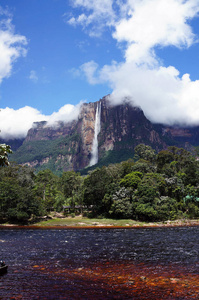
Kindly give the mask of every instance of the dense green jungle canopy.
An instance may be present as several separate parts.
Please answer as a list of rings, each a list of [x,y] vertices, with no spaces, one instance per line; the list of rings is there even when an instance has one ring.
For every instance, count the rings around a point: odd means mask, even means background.
[[[39,216],[45,215],[52,210],[59,212],[63,211],[63,206],[70,208],[70,213],[75,214],[77,206],[86,216],[95,217],[128,218],[145,221],[157,221],[172,220],[180,218],[199,218],[199,163],[196,156],[185,150],[173,146],[156,154],[154,150],[149,146],[140,143],[135,149],[135,153],[134,158],[117,164],[112,164],[106,167],[97,168],[84,176],[77,172],[72,171],[64,172],[59,176],[55,175],[49,170],[43,170],[36,174],[32,168],[12,163],[8,166],[7,157],[7,153],[11,150],[0,147],[0,222],[22,222],[33,221]]]

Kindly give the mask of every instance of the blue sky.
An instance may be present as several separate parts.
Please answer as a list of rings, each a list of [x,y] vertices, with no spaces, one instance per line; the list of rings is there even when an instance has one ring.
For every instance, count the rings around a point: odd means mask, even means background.
[[[67,17],[73,10],[66,0],[16,0],[5,0],[0,2],[2,7],[7,7],[12,16],[12,23],[15,27],[15,33],[25,36],[27,40],[27,53],[25,57],[21,57],[14,63],[11,76],[3,81],[1,85],[1,108],[9,106],[15,109],[28,105],[32,106],[40,110],[46,114],[50,114],[58,109],[67,103],[77,103],[81,100],[96,101],[105,94],[111,92],[110,88],[104,85],[98,86],[90,86],[86,81],[74,76],[71,70],[76,69],[85,62],[91,59],[101,62],[102,65],[109,62],[113,57],[117,58],[120,53],[117,48],[111,44],[108,35],[103,38],[90,38],[80,27],[76,28],[66,23]]]
[[[110,99],[113,104],[122,103],[124,97],[128,97],[133,105],[140,106],[151,121],[169,124],[198,125],[199,119],[199,0],[72,0],[0,0],[0,120],[1,136],[5,138],[24,137],[34,121],[47,119],[51,124],[59,120],[69,121],[77,117],[81,101],[92,102],[96,101],[108,94],[112,94]]]

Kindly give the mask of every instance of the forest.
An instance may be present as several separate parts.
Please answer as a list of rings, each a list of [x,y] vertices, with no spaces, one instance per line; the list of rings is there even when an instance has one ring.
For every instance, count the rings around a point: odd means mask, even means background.
[[[71,171],[63,172],[60,176],[56,175],[48,169],[40,171],[37,174],[34,169],[14,163],[8,163],[8,156],[11,152],[9,146],[0,147],[0,223],[8,222],[19,223],[35,222],[39,217],[47,215],[52,211],[62,212],[65,207],[65,215],[73,216],[80,213],[84,216],[91,217],[102,217],[120,219],[130,219],[144,221],[148,222],[181,219],[197,219],[199,216],[199,163],[196,153],[187,151],[185,149],[172,146],[157,153],[148,145],[141,144],[135,147],[133,158],[123,162],[106,166],[90,171],[84,176],[79,172]]]

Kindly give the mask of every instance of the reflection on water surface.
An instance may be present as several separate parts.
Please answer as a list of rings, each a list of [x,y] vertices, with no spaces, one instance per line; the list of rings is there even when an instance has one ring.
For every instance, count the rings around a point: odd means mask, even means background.
[[[0,228],[0,255],[9,265],[8,273],[0,277],[0,299],[97,299],[197,299],[199,294],[199,227],[184,227],[180,228],[110,229],[36,229],[20,229]]]

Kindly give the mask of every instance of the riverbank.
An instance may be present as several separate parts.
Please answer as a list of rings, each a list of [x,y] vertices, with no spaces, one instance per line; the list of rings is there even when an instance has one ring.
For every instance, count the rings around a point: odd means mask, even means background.
[[[199,226],[199,220],[177,220],[173,221],[157,222],[145,222],[137,221],[129,219],[121,219],[119,220],[103,218],[101,219],[94,219],[86,218],[81,216],[77,216],[73,218],[72,217],[62,218],[54,218],[46,220],[43,220],[33,225],[40,226],[54,226],[87,227],[150,227],[181,226]]]
[[[71,228],[69,227],[86,228],[90,227],[97,228],[121,228],[154,227],[166,227],[199,226],[199,220],[188,220],[186,219],[170,221],[170,220],[162,222],[145,222],[137,221],[129,219],[121,219],[119,220],[103,218],[99,219],[100,218],[88,218],[80,216],[71,217],[55,216],[51,216],[44,218],[37,222],[32,224],[26,225],[26,227],[30,226],[39,227],[64,227]],[[16,224],[11,224],[5,223],[7,224],[0,224],[0,226],[16,226]]]

